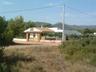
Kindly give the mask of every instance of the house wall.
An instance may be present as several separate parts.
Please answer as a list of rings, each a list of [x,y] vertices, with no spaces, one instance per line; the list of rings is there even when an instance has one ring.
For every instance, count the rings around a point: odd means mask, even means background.
[[[30,41],[40,41],[41,36],[40,33],[30,33]]]
[[[26,41],[29,41],[29,38],[30,34],[28,33],[26,33]]]

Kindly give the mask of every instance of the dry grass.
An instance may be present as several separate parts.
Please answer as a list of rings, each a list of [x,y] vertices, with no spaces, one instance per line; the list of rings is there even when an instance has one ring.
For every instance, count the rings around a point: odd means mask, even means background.
[[[9,59],[10,57],[9,61],[11,62],[9,62],[11,65],[11,70],[14,72],[96,72],[96,69],[93,67],[89,65],[80,63],[81,62],[76,63],[72,63],[65,60],[63,56],[61,54],[58,48],[53,46],[54,47],[49,46],[51,47],[45,46],[37,46],[25,45],[27,46],[21,45],[23,46],[13,46],[10,48],[5,49],[5,56],[6,54]],[[15,62],[14,60],[15,58]],[[12,62],[13,60],[13,64]]]

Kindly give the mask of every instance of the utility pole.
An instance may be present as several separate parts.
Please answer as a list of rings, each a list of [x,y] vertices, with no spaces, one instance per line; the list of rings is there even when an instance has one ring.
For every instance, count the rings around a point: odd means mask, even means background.
[[[65,42],[65,34],[64,30],[65,18],[65,3],[62,7],[62,30],[63,28],[62,37],[62,42]]]

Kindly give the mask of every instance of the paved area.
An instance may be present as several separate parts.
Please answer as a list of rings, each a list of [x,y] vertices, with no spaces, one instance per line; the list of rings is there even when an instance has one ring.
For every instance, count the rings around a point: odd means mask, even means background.
[[[31,42],[21,41],[13,41],[18,45],[31,45],[35,46],[33,45],[39,46],[37,45],[42,45],[47,46],[45,45],[50,46],[57,46],[61,44],[61,42],[56,42],[52,41],[46,42],[42,41],[44,42],[33,42],[29,41]]]
[[[53,46],[57,46],[61,44],[61,40],[40,40],[40,42],[32,41],[28,41],[27,43],[26,39],[24,39],[14,38],[13,40],[15,43],[21,45],[19,44],[24,45],[44,45]]]

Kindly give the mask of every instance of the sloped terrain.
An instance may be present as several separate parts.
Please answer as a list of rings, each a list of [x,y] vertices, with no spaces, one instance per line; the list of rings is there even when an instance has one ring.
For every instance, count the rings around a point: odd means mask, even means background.
[[[37,46],[27,45],[21,45],[19,46],[13,46],[6,48],[4,52],[5,52],[6,61],[10,70],[13,72],[96,72],[96,71],[95,67],[89,66],[91,65],[84,64],[81,62],[72,63],[68,61],[65,60],[63,56],[64,55],[61,55],[59,48],[54,46],[41,46],[37,45],[39,46],[35,45]]]

